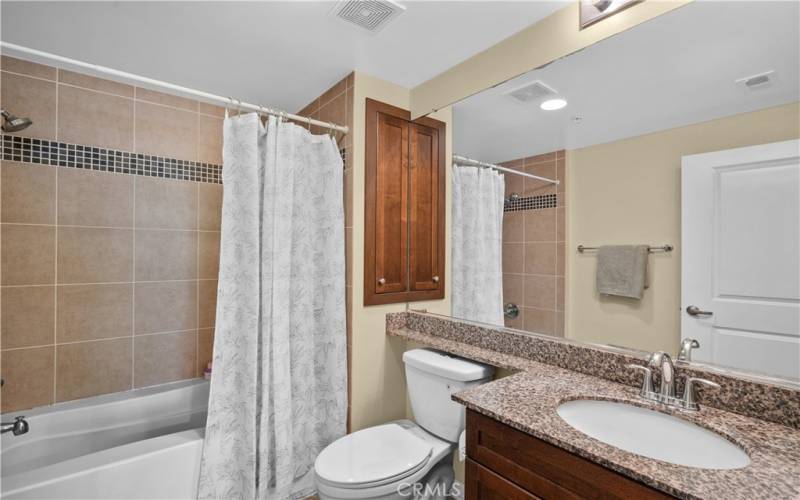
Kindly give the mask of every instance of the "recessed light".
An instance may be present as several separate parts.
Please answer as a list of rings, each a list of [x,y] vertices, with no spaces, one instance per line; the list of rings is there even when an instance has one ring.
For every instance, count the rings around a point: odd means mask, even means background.
[[[551,99],[543,101],[540,105],[540,108],[547,111],[556,110],[563,108],[567,105],[567,101],[563,99]]]

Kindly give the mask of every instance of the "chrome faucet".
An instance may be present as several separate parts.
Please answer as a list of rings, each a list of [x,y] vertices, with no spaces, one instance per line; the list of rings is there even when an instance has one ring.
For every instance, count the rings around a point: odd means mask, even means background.
[[[659,390],[658,394],[663,398],[675,398],[675,372],[674,365],[671,358],[668,353],[662,351],[658,351],[650,355],[648,363],[651,370],[657,369],[660,376]]]
[[[628,368],[642,371],[644,375],[640,392],[640,396],[645,399],[691,411],[699,410],[699,406],[696,401],[695,386],[702,385],[712,388],[720,388],[719,384],[709,380],[687,376],[683,396],[679,399],[675,394],[675,368],[671,358],[668,354],[661,350],[650,355],[647,359],[647,366],[635,364],[626,365]],[[655,391],[653,380],[653,373],[659,373],[659,390]]]
[[[678,357],[678,361],[691,361],[692,350],[700,347],[699,343],[696,339],[690,338],[685,338],[681,340],[681,345]]]
[[[14,422],[6,422],[0,423],[0,434],[8,432],[12,432],[16,436],[24,434],[28,432],[30,428],[28,423],[23,415],[16,417]]]

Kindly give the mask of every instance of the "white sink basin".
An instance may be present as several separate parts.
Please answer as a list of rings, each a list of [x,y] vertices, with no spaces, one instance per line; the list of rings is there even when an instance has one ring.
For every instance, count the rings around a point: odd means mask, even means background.
[[[712,469],[735,469],[747,466],[751,462],[745,451],[722,436],[704,428],[674,416],[624,403],[595,400],[575,400],[561,404],[557,409],[558,415],[572,427],[600,441],[635,454],[683,466]]]

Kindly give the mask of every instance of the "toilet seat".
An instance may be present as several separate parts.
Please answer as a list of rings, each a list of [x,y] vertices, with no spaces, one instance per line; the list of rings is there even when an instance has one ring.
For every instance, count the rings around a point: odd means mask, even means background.
[[[395,482],[412,475],[427,465],[430,460],[433,448],[429,443],[395,423],[391,423],[365,429],[343,437],[333,443],[320,453],[315,462],[316,479],[337,488],[353,489],[368,488]]]

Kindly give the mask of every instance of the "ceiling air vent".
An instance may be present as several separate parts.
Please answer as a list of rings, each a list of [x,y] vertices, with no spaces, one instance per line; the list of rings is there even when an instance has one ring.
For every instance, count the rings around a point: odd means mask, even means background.
[[[398,3],[392,0],[343,0],[336,3],[330,14],[339,19],[358,26],[374,34],[379,32],[391,21],[405,11],[405,7]]]
[[[503,94],[522,102],[540,101],[555,95],[558,93],[547,85],[539,80],[532,82],[508,91]]]
[[[766,72],[734,80],[736,84],[747,89],[753,90],[768,86],[774,81],[774,69]]]

